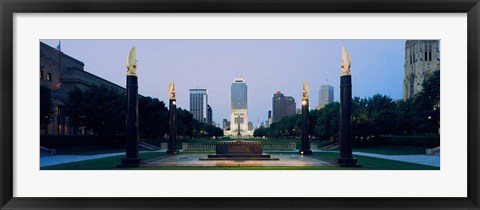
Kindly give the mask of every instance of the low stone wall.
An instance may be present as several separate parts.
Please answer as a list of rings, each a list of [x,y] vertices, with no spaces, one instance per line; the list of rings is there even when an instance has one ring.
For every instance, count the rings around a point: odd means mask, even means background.
[[[215,151],[216,147],[216,145],[215,144],[211,144],[191,143],[182,143],[182,150],[185,151]],[[262,147],[263,150],[288,150],[295,151],[296,149],[296,143],[287,143],[283,144],[263,144]],[[311,148],[313,149],[317,149],[317,145],[312,143]],[[167,143],[162,143],[162,149],[164,148],[163,144],[165,144],[165,148],[167,147]]]
[[[182,150],[185,151],[215,151],[216,146],[214,145],[216,144],[208,144],[190,143],[182,143]]]
[[[294,143],[288,143],[286,144],[266,144],[262,145],[263,150],[296,150],[296,144]]]

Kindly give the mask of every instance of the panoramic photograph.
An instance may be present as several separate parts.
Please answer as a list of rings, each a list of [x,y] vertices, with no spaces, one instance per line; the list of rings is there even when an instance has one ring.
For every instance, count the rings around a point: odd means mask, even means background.
[[[40,121],[39,130],[40,170],[440,170],[440,40],[396,40],[246,39],[144,40],[40,39]]]

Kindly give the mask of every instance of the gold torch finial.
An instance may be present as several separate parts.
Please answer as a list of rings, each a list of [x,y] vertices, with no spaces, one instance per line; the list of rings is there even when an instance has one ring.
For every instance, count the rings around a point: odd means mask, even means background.
[[[136,51],[136,47],[132,47],[128,55],[127,60],[126,66],[127,68],[127,76],[137,76],[137,68]]]

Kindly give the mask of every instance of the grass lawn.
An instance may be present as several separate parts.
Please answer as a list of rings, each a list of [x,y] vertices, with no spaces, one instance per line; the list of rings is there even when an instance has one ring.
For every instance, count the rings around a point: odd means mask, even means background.
[[[242,166],[226,167],[206,167],[202,166],[194,167],[185,167],[171,166],[167,167],[163,166],[159,167],[148,167],[130,168],[133,170],[438,170],[438,167],[424,166],[424,165],[388,160],[375,158],[360,156],[355,156],[363,167],[355,168],[348,168],[332,166],[291,166],[293,167],[285,166],[276,166],[246,167]],[[130,170],[116,167],[120,162],[124,155],[119,156],[110,157],[98,159],[82,161],[51,166],[43,167],[40,170]],[[337,153],[321,152],[317,152],[312,157],[331,162],[334,162],[338,155]],[[163,152],[152,152],[150,153],[140,153],[140,156],[145,160],[166,156],[168,156]]]
[[[90,160],[81,161],[75,162],[56,165],[44,167],[41,167],[41,170],[115,170],[119,169],[116,166],[120,164],[121,160],[126,155],[119,155],[115,156]],[[148,153],[139,153],[139,156],[145,160],[151,159],[167,155],[163,152],[150,152]]]

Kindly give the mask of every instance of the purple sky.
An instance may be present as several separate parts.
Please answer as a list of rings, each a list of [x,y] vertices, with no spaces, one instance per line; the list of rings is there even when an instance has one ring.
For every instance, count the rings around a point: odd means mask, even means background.
[[[206,88],[208,92],[208,100],[213,110],[214,122],[221,124],[222,119],[230,119],[230,86],[236,76],[242,74],[248,86],[248,97],[249,119],[256,127],[257,119],[261,122],[266,120],[268,110],[272,110],[272,96],[275,91],[281,91],[286,95],[294,97],[299,109],[302,90],[302,81],[306,80],[310,88],[310,107],[318,106],[320,85],[327,84],[334,86],[335,101],[339,101],[339,86],[341,47],[346,47],[351,55],[352,63],[351,67],[353,91],[353,96],[370,97],[377,93],[387,95],[395,99],[401,99],[404,75],[404,50],[405,40],[61,40],[61,47],[63,52],[85,63],[85,70],[108,80],[121,86],[125,86],[126,60],[130,47],[136,46],[138,63],[139,93],[145,96],[150,96],[164,101],[168,100],[168,85],[171,80],[175,81],[178,107],[189,110],[189,88]],[[59,40],[40,40],[54,48],[58,45]]]

